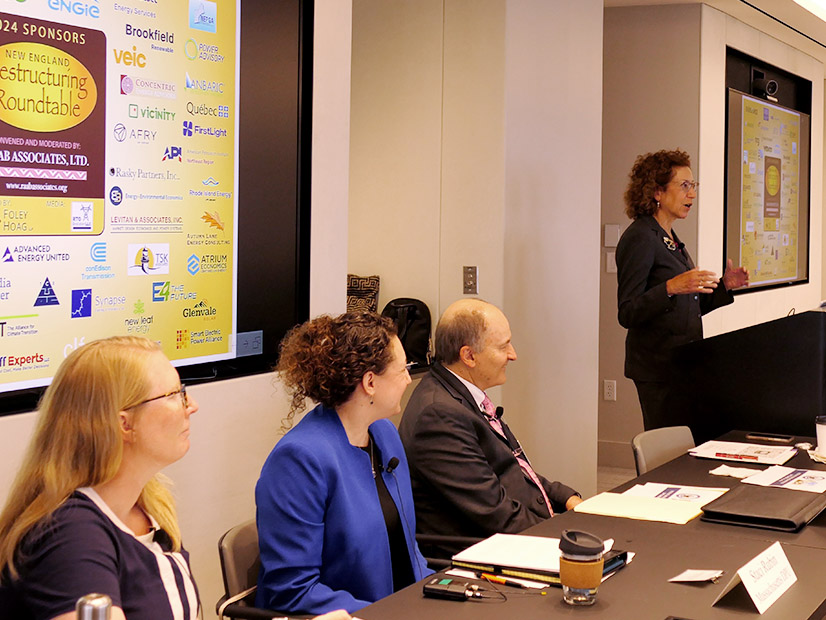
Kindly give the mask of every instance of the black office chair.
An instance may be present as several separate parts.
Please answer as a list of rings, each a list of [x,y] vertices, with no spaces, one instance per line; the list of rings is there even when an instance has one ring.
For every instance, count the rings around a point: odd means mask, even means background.
[[[216,611],[220,620],[227,618],[234,620],[268,620],[285,617],[284,613],[253,607],[260,565],[257,528],[255,520],[249,520],[228,530],[219,540],[218,548],[225,592],[216,605]]]

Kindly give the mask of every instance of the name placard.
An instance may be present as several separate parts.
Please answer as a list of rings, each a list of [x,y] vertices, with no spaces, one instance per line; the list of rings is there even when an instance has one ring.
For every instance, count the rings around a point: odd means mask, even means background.
[[[776,542],[740,568],[721,593],[712,604],[713,606],[740,583],[744,585],[752,601],[760,614],[764,613],[792,584],[796,582],[797,578],[779,542]]]

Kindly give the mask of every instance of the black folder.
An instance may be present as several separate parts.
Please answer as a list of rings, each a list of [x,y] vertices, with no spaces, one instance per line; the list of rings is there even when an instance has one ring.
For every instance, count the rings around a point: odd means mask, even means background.
[[[796,490],[741,484],[703,507],[702,520],[707,521],[792,532],[799,530],[818,515],[826,506],[826,493],[814,493]]]

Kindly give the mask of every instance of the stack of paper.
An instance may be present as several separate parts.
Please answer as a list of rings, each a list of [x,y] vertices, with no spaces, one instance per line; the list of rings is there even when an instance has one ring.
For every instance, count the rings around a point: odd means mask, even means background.
[[[647,483],[643,485],[636,485],[622,494],[610,493],[601,493],[577,505],[574,510],[584,513],[680,524],[684,524],[701,514],[702,506],[724,494],[729,489],[700,487],[657,483]]]
[[[745,483],[761,486],[791,489],[819,493],[826,491],[826,471],[798,469],[776,465],[742,480]]]
[[[758,464],[781,465],[794,456],[797,452],[796,448],[789,446],[775,446],[723,441],[708,441],[701,445],[689,450],[689,454],[698,457],[722,460],[727,460]]]

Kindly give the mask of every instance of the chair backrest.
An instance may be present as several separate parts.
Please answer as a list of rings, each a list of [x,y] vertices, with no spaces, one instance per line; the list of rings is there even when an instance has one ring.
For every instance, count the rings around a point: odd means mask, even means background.
[[[250,520],[232,528],[223,535],[218,543],[220,560],[226,595],[232,596],[249,588],[256,585],[261,564],[259,554],[257,526],[255,520]]]
[[[674,426],[649,430],[641,433],[634,437],[631,443],[638,475],[642,474],[679,456],[696,445],[689,426]]]

